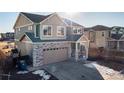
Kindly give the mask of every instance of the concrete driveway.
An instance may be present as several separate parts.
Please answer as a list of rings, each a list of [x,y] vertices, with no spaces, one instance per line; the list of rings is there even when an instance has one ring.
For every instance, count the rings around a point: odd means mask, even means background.
[[[76,62],[64,61],[66,62],[62,62],[54,63],[42,66],[42,69],[44,69],[60,80],[103,80],[103,78],[95,67],[95,65],[94,67],[91,63],[85,64],[82,62]]]

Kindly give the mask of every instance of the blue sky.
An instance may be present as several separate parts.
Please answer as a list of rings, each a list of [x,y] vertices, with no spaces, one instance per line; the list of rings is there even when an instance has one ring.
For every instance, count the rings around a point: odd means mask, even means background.
[[[122,12],[123,13],[119,12],[84,12],[74,13],[70,13],[72,15],[69,15],[69,13],[60,12],[61,13],[57,13],[61,16],[64,17],[71,19],[76,22],[82,24],[84,26],[88,27],[96,25],[102,25],[111,26],[109,27],[114,26],[124,26],[124,13]],[[9,32],[13,31],[13,26],[16,20],[19,13],[15,12],[0,12],[0,32]],[[40,13],[36,12],[39,14],[48,14],[51,12],[44,12]]]

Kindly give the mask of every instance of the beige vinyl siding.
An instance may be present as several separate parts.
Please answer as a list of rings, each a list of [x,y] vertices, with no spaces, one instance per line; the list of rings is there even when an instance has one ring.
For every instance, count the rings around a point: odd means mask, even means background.
[[[28,26],[22,27],[20,29],[20,31],[19,31],[15,29],[16,30],[15,33],[15,39],[19,39],[18,40],[23,36],[25,32],[34,32],[34,25],[32,25],[32,30],[30,30],[29,31]]]
[[[97,31],[96,36],[96,46],[99,47],[105,47],[106,45],[106,31]],[[104,36],[102,36],[102,33],[104,33]]]
[[[32,24],[32,22],[21,14],[20,14],[17,20],[15,27],[18,27],[23,26],[28,24]]]
[[[21,52],[21,56],[23,56],[28,55],[32,57],[32,52],[33,48],[31,43],[19,42],[18,44],[18,48],[20,51]]]
[[[95,37],[94,42],[91,42],[90,38],[91,39],[89,34],[89,36],[90,44],[90,48],[95,48],[102,47],[106,47],[106,43],[107,45],[106,41],[108,37],[108,32],[106,31],[94,31],[95,35],[94,39]],[[104,33],[104,36],[102,36],[102,33]],[[89,32],[90,35],[92,33]]]
[[[23,36],[25,32],[34,32],[34,26],[30,20],[21,14],[20,14],[18,18],[14,28],[15,32],[15,39],[18,40]],[[32,26],[32,30],[30,30],[29,31],[28,26]],[[20,29],[20,30],[19,31],[19,29]]]
[[[21,41],[16,41],[16,45],[18,46],[19,51],[20,51],[22,56],[27,55],[31,56],[32,57],[33,46],[30,39],[29,38],[25,36]]]
[[[66,36],[61,37],[57,35],[57,26],[62,26],[66,27],[66,26],[60,19],[57,15],[53,15],[53,16],[49,18],[41,24],[41,39],[66,39]],[[52,36],[46,37],[43,35],[43,30],[42,32],[43,25],[48,25],[52,26]]]

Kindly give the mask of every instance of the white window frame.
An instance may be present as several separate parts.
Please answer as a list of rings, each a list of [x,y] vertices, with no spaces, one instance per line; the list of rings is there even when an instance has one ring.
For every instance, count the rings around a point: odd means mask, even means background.
[[[82,34],[82,29],[81,27],[73,27],[73,34],[77,34]],[[76,33],[74,31],[75,28],[77,31]],[[81,32],[79,32],[79,28],[81,31]]]
[[[17,31],[20,31],[20,28],[17,28]]]
[[[80,34],[82,34],[82,29],[83,28],[79,27],[77,29],[77,33]],[[79,28],[81,31],[81,32],[79,32]]]
[[[53,29],[52,25],[43,25],[42,29],[43,35],[43,36],[47,37],[51,37],[52,35]],[[47,27],[50,26],[51,28],[51,35],[46,34],[48,35],[44,35],[44,28]]]
[[[77,32],[75,33],[74,30],[75,29],[78,31],[77,27],[73,27],[72,30],[74,35],[75,34],[77,34]]]
[[[57,26],[57,36],[65,36],[66,34],[66,30],[65,26]],[[59,31],[60,28],[64,28],[64,35],[59,35],[59,33],[58,35]]]
[[[32,25],[29,25],[28,28],[29,32],[30,31],[33,29]]]

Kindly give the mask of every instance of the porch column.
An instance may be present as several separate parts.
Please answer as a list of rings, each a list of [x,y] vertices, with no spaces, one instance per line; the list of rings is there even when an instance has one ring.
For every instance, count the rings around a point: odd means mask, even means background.
[[[118,51],[120,46],[119,45],[119,41],[117,41],[117,49]]]
[[[78,43],[74,44],[76,45],[75,49],[76,47],[75,54],[75,60],[78,61]]]
[[[69,42],[69,44],[68,48],[69,46],[68,51],[68,57],[71,58],[72,48],[71,49],[71,44]]]

